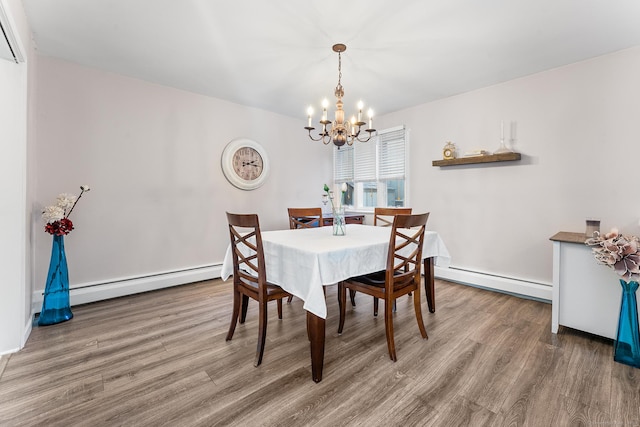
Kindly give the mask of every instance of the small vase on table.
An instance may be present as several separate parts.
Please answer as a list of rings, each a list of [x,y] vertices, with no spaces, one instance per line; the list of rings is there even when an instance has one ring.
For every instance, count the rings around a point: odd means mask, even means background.
[[[343,236],[346,234],[345,213],[343,206],[333,210],[333,236]]]

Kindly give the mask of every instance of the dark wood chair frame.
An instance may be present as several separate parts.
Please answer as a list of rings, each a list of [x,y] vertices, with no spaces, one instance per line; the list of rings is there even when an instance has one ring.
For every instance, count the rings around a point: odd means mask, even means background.
[[[374,210],[374,226],[392,226],[395,215],[401,214],[408,215],[412,214],[412,208],[401,208],[379,207],[375,207]]]
[[[263,248],[258,216],[254,214],[235,214],[227,212],[233,260],[233,309],[231,321],[226,340],[228,341],[232,339],[237,323],[245,324],[249,298],[256,300],[259,304],[258,340],[254,365],[259,366],[262,362],[266,340],[267,320],[267,302],[277,300],[278,319],[282,319],[282,299],[291,295],[280,287],[267,281]],[[251,255],[246,255],[248,251]]]
[[[385,227],[392,226],[394,217],[399,214],[410,215],[412,212],[412,208],[401,208],[379,207],[375,207],[374,210],[374,226],[380,226]],[[379,302],[378,298],[374,298],[373,307],[374,313],[374,317],[378,315]],[[355,291],[351,291],[350,294],[351,301],[353,306],[355,306]],[[394,308],[395,311],[395,305]]]
[[[345,321],[346,301],[346,289],[354,290],[385,300],[385,309],[384,313],[386,338],[390,357],[393,362],[397,360],[395,347],[393,327],[393,304],[398,297],[413,293],[415,314],[420,332],[424,339],[428,338],[422,317],[420,293],[421,281],[422,250],[426,225],[429,213],[413,215],[396,215],[393,222],[388,254],[386,270],[368,275],[351,278],[338,284],[340,315],[338,334],[342,333]],[[407,251],[411,252],[407,255],[402,255]]]
[[[323,226],[322,209],[318,207],[316,208],[288,208],[288,212],[290,229],[307,228],[318,227]]]

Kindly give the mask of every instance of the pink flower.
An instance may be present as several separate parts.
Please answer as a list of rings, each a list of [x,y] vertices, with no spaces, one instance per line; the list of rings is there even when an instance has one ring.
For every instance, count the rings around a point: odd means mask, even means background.
[[[611,268],[626,281],[637,280],[640,278],[640,240],[635,236],[624,236],[615,228],[602,236],[598,234],[594,237],[586,240],[585,244],[592,247],[593,254],[597,262]]]

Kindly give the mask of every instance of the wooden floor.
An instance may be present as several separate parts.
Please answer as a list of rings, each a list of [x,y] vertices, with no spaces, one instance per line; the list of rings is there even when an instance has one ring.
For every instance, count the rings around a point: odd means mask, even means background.
[[[550,333],[551,305],[441,281],[436,281],[437,313],[428,313],[423,295],[423,309],[429,340],[421,340],[409,296],[398,300],[395,321],[398,362],[391,362],[387,353],[383,318],[373,319],[371,298],[358,294],[356,309],[348,308],[344,334],[336,335],[338,315],[335,286],[327,289],[328,311],[324,379],[320,384],[312,382],[304,311],[299,298],[284,307],[284,320],[278,321],[274,304],[270,309],[265,359],[259,368],[253,367],[257,334],[257,305],[251,300],[246,324],[237,326],[233,341],[225,342],[231,307],[230,284],[215,280],[75,307],[73,321],[34,329],[23,351],[0,358],[0,426],[163,426],[308,426],[396,426],[640,426],[640,370],[612,362],[612,342],[563,328],[557,336]]]

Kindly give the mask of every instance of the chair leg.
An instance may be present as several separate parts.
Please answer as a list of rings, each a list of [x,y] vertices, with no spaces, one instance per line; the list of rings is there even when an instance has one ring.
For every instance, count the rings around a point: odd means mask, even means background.
[[[294,295],[290,295],[287,300],[287,304],[290,304],[292,302],[293,296]]]
[[[374,297],[373,304],[373,312],[374,316],[376,316],[378,315],[379,299],[376,297]]]
[[[234,291],[233,300],[233,308],[231,321],[228,333],[226,338],[226,342],[232,339],[238,319],[239,315],[240,307],[240,300],[241,296],[239,292]]]
[[[258,340],[255,360],[253,365],[256,367],[260,365],[262,361],[266,339],[267,319],[267,303],[265,302],[259,304],[259,321]]]
[[[421,335],[425,339],[429,339],[424,325],[421,309],[420,296],[419,288],[415,293],[414,300],[414,307],[416,315],[416,320],[417,320]]]
[[[244,324],[246,319],[248,303],[250,298],[246,295],[242,295],[242,303],[240,321],[241,324]]]
[[[393,319],[392,302],[388,300],[385,300],[385,329],[388,348],[389,354],[392,361],[397,361],[394,338],[393,325]]]
[[[356,306],[355,299],[356,291],[351,289],[349,290],[350,294],[350,298],[352,306],[354,307]]]
[[[282,302],[282,298],[278,299],[277,300],[277,307],[278,317],[281,321],[282,317],[282,306],[283,306]]]
[[[346,308],[345,310],[346,302],[346,287],[342,281],[338,285],[338,296],[340,315],[339,321],[338,334],[341,334],[343,330],[345,320]]]

